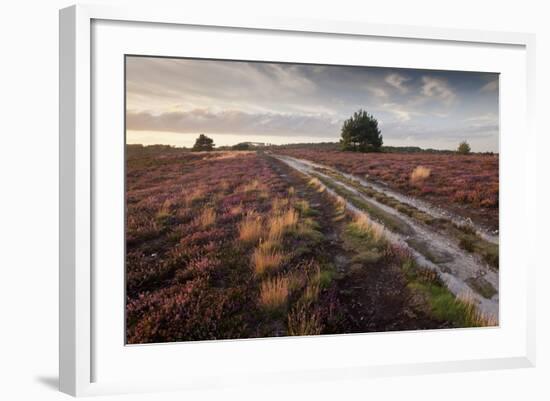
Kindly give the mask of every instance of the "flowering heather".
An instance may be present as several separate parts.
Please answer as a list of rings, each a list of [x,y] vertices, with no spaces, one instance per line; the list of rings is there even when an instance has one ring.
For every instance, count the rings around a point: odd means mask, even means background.
[[[288,203],[289,186],[273,170],[264,158],[258,157],[255,152],[243,152],[238,154],[206,153],[193,153],[166,147],[128,147],[127,161],[126,279],[128,343],[139,343],[256,336],[267,329],[261,327],[261,320],[254,316],[262,311],[258,299],[261,284],[255,279],[253,256],[259,252],[256,246],[270,234],[269,222],[280,222],[273,229],[277,231],[277,246],[284,246],[283,234],[296,224],[297,216]],[[252,218],[262,223],[251,232],[244,233],[243,228],[250,224]],[[282,269],[282,258],[278,263]]]
[[[343,197],[335,198],[318,179],[311,180],[269,156],[258,152],[194,152],[162,146],[127,146],[126,216],[126,340],[130,344],[353,332],[449,327],[446,315],[435,318],[426,314],[426,305],[410,305],[409,300],[414,298],[404,284],[405,274],[396,268],[409,256],[399,254],[399,248],[388,252],[384,229],[363,218],[354,230],[353,216],[346,211],[346,201]],[[438,186],[432,180],[433,172],[416,191]],[[447,298],[454,299],[449,293],[441,289]],[[468,194],[459,194],[469,201]],[[434,167],[422,163],[433,171]]]

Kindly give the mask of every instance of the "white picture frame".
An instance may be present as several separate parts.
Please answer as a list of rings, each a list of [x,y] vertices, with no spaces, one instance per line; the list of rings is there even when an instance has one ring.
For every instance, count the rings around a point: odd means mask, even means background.
[[[516,215],[501,215],[509,220],[500,231],[506,233],[506,226],[522,227],[533,233],[536,211],[534,201],[536,168],[533,125],[534,95],[534,34],[492,32],[374,24],[354,22],[281,19],[276,18],[228,20],[222,16],[187,15],[184,10],[168,10],[156,8],[113,8],[106,6],[79,5],[60,10],[60,345],[60,390],[75,396],[126,392],[205,388],[230,385],[244,385],[248,382],[291,382],[297,380],[317,380],[410,374],[535,366],[534,278],[535,262],[533,255],[523,259],[520,272],[501,268],[503,291],[503,309],[512,304],[517,306],[507,321],[505,312],[500,328],[484,331],[449,331],[358,335],[326,336],[322,339],[271,339],[213,342],[203,345],[155,345],[131,348],[128,360],[109,359],[104,337],[113,334],[104,329],[107,325],[94,296],[104,277],[93,272],[99,257],[94,252],[94,237],[98,231],[98,216],[104,216],[97,208],[98,158],[108,144],[94,139],[94,127],[102,126],[95,119],[102,115],[92,100],[94,71],[110,65],[109,57],[100,57],[106,64],[94,58],[106,43],[104,35],[135,28],[127,39],[119,33],[110,38],[113,61],[117,62],[123,43],[138,35],[144,24],[153,24],[160,40],[170,29],[188,28],[250,34],[261,33],[268,40],[281,40],[277,35],[317,37],[356,40],[367,39],[435,45],[443,51],[444,46],[454,46],[457,53],[471,48],[483,51],[485,46],[511,50],[501,61],[510,59],[510,82],[504,82],[502,97],[517,89],[520,112],[503,122],[501,170],[501,182],[505,183],[501,196],[517,207]],[[162,379],[153,375],[136,378],[111,373],[104,381],[99,366],[112,365],[114,371],[142,360],[144,365],[154,366],[173,352],[184,352],[192,358],[198,355],[223,355],[238,364],[257,363],[253,369],[237,365],[238,377],[230,374],[231,366],[206,374],[208,367],[187,370],[185,378],[174,375]],[[464,337],[464,342],[495,343],[494,348],[469,353],[463,358],[444,355],[419,361],[413,353],[401,359],[393,358],[383,351],[368,361],[361,352],[339,359],[337,347],[362,346],[375,341],[378,348],[394,343],[397,349],[408,341],[415,341],[415,347],[456,340],[456,336]],[[322,345],[327,352],[328,365],[304,364],[290,370],[278,364],[274,370],[262,365],[261,357],[276,360],[278,354],[306,353],[313,356]],[[514,148],[507,146],[507,129],[514,127],[525,132],[525,148]],[[523,251],[527,254],[532,242],[525,238],[503,256],[513,257]],[[113,287],[106,298],[119,302],[124,288]],[[107,24],[94,43],[94,24],[100,24]],[[523,183],[522,191],[513,190],[512,183]],[[416,67],[431,68],[428,60],[422,65],[417,61]],[[154,45],[156,32],[148,43],[140,46]],[[128,353],[127,347],[117,339],[123,352]],[[505,98],[503,107],[513,107]],[[124,87],[115,87],[121,96]],[[517,239],[510,234],[509,243]],[[446,68],[453,65],[450,57]],[[443,64],[431,67],[444,68]]]

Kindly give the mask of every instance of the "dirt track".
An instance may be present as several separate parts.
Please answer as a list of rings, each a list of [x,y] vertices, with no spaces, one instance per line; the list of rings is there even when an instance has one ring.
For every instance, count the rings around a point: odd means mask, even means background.
[[[350,175],[316,163],[287,156],[270,155],[296,170],[310,177],[320,177],[325,182],[329,192],[334,193],[341,189],[358,197],[371,208],[391,217],[399,226],[399,230],[392,229],[383,221],[378,221],[385,226],[388,239],[393,242],[409,249],[420,264],[436,270],[451,292],[457,295],[468,293],[477,301],[479,310],[488,315],[498,317],[499,307],[499,282],[498,273],[478,258],[459,247],[454,240],[443,235],[425,224],[421,224],[395,209],[364,195],[348,184],[337,179],[333,176],[322,173],[319,169],[323,169],[335,171],[343,176],[357,180],[361,185],[368,187],[392,197],[404,203],[410,204],[436,218],[454,219],[455,218],[430,205],[403,195]],[[498,243],[498,238],[477,228],[477,233],[484,239],[493,243]],[[350,200],[346,199],[348,209],[356,213],[367,213],[355,205]]]

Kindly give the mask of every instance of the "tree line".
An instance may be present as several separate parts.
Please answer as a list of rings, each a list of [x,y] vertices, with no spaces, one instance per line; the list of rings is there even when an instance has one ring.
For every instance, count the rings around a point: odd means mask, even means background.
[[[383,137],[376,118],[365,110],[361,109],[356,112],[348,119],[344,121],[341,131],[340,147],[342,151],[365,152],[378,152],[383,151]],[[203,134],[200,134],[191,150],[196,151],[213,151],[215,146],[212,139]],[[460,154],[468,154],[472,151],[470,146],[465,140],[458,145],[456,152]],[[231,147],[235,150],[247,150],[251,148],[245,142]]]

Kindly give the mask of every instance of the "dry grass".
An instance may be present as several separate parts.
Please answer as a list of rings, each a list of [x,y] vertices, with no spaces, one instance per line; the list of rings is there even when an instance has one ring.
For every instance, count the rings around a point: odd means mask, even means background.
[[[211,159],[216,160],[231,159],[237,157],[241,157],[244,155],[254,154],[254,151],[217,151],[215,155],[216,156]],[[199,153],[200,155],[200,152],[196,152]]]
[[[306,200],[301,199],[296,201],[293,205],[294,209],[298,211],[302,216],[306,216],[311,213],[311,208],[309,202]]]
[[[313,270],[309,272],[307,279],[307,284],[302,297],[303,301],[309,304],[312,304],[318,300],[319,296],[321,277],[320,267],[316,264],[312,265]]]
[[[498,326],[498,318],[495,316],[486,314],[479,311],[476,306],[476,302],[471,292],[466,293],[457,295],[456,302],[464,308],[466,315],[466,319],[469,326],[478,327],[485,327]]]
[[[286,208],[289,204],[289,199],[285,198],[274,198],[272,202],[272,210],[277,212]]]
[[[313,309],[302,303],[298,303],[290,312],[288,315],[288,334],[293,336],[312,335],[317,335],[321,334],[322,327],[319,313],[317,309]]]
[[[360,233],[368,235],[376,241],[381,241],[385,236],[384,228],[382,225],[370,220],[366,214],[358,214],[354,219],[353,223],[354,228]]]
[[[296,211],[292,209],[290,209],[280,214],[278,214],[271,217],[268,222],[269,231],[268,235],[268,239],[274,241],[279,241],[283,238],[284,233],[291,229],[295,228],[298,221],[298,215]]]
[[[165,200],[159,209],[156,215],[156,218],[159,219],[165,218],[171,215],[171,208],[173,203],[169,200]]]
[[[261,237],[263,232],[262,221],[261,217],[254,214],[249,214],[240,222],[238,226],[239,232],[239,238],[241,241],[249,243],[258,241]]]
[[[217,216],[215,210],[210,207],[208,208],[203,209],[202,213],[197,217],[196,221],[198,225],[202,228],[206,228],[214,224]]]
[[[258,190],[259,191],[266,191],[267,187],[256,179],[249,182],[249,183],[242,186],[242,191],[245,192],[249,192]]]
[[[261,246],[253,252],[251,259],[255,274],[259,276],[262,275],[268,271],[271,271],[276,269],[283,263],[285,258],[283,253],[270,249],[265,249]]]
[[[335,197],[336,211],[339,213],[343,213],[346,211],[347,203],[345,199],[339,195],[336,195]]]
[[[307,285],[304,292],[303,297],[304,301],[311,303],[315,302],[317,301],[319,297],[320,285],[320,281],[318,280],[316,281],[310,281]]]
[[[307,278],[304,273],[300,271],[301,272],[294,272],[292,273],[288,276],[289,280],[289,292],[292,293],[302,289],[305,285]]]
[[[242,205],[243,204],[239,204],[239,205],[231,207],[229,211],[230,214],[235,215],[239,215],[243,213],[244,209]]]
[[[308,185],[312,186],[314,188],[319,192],[321,193],[321,192],[325,191],[326,188],[324,184],[322,184],[320,180],[318,178],[314,177],[315,178],[310,179],[308,183]]]
[[[274,278],[269,278],[263,281],[260,286],[260,292],[259,301],[261,306],[266,309],[271,311],[280,309],[286,306],[289,292],[289,278],[279,276]]]
[[[260,239],[260,242],[258,246],[258,249],[264,252],[272,251],[280,249],[281,245],[280,241],[267,238],[269,239],[264,240]]]
[[[412,172],[410,176],[410,181],[412,184],[416,184],[424,182],[430,175],[432,170],[428,168],[423,166],[417,166]]]
[[[194,190],[186,192],[183,192],[183,204],[187,207],[191,206],[193,202],[203,198],[204,195],[206,191],[202,188],[195,188]]]

